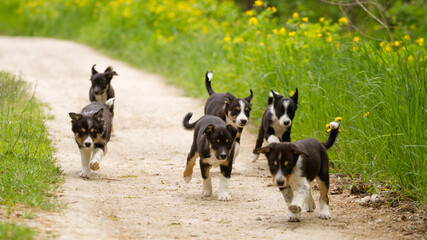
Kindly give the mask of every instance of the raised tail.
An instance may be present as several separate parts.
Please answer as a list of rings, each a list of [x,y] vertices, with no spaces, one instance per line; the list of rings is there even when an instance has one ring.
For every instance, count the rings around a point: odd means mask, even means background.
[[[339,131],[340,122],[334,121],[330,123],[329,122],[329,126],[331,130],[330,133],[328,140],[324,143],[321,143],[327,148],[325,149],[329,149],[334,144]]]
[[[207,71],[205,77],[205,84],[207,91],[210,96],[214,94],[215,94],[215,93],[211,86],[211,81],[213,76],[213,72],[211,71]]]
[[[196,125],[198,121],[198,120],[193,123],[189,123],[189,121],[193,114],[194,113],[191,112],[187,113],[183,120],[183,125],[186,129],[190,130],[194,129],[194,128]]]

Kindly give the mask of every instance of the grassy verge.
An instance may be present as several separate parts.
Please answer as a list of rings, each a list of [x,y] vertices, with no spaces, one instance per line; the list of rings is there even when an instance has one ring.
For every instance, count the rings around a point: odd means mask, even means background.
[[[138,1],[130,0],[96,1],[75,0],[51,1],[38,0],[29,2],[5,0],[0,5],[0,33],[60,37],[83,42],[134,65],[167,76],[171,82],[185,89],[187,94],[202,98],[208,97],[202,82],[205,70],[214,70],[213,88],[218,92],[229,91],[240,97],[246,97],[251,87],[254,91],[252,121],[258,124],[266,103],[268,93],[271,88],[286,96],[298,86],[300,95],[299,106],[294,123],[292,139],[296,140],[307,137],[326,139],[325,125],[337,116],[343,117],[343,129],[335,149],[329,152],[338,171],[353,175],[361,175],[366,183],[382,183],[386,188],[423,203],[427,202],[426,111],[426,90],[427,60],[424,39],[409,32],[395,32],[394,42],[387,41],[377,42],[343,31],[348,20],[343,18],[338,21],[323,18],[310,19],[295,12],[286,22],[275,17],[276,9],[264,1],[251,12],[242,13],[229,1],[206,0],[202,1]]]
[[[59,180],[60,169],[54,165],[53,150],[50,144],[44,124],[44,118],[41,105],[28,93],[28,89],[23,81],[5,72],[0,72],[0,178],[0,204],[5,205],[10,208],[17,204],[21,204],[44,209],[48,209],[52,207],[51,196]],[[8,223],[0,223],[0,239],[29,239],[34,234],[34,230]]]

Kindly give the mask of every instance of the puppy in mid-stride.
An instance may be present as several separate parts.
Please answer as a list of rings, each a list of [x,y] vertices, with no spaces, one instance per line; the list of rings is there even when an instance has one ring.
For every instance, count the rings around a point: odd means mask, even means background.
[[[230,201],[231,197],[228,192],[229,183],[232,170],[233,156],[234,152],[232,151],[236,135],[238,130],[228,123],[228,125],[221,119],[215,116],[205,115],[195,122],[191,124],[189,121],[192,116],[192,113],[188,113],[183,120],[184,127],[189,130],[194,129],[194,134],[193,141],[190,152],[187,158],[186,167],[184,173],[184,179],[188,184],[192,178],[193,170],[197,158],[200,157],[199,163],[203,180],[203,187],[202,196],[205,197],[212,195],[212,185],[210,173],[210,169],[213,167],[220,167],[221,174],[218,193],[218,200],[223,201]]]
[[[91,102],[97,102],[102,104],[106,103],[107,100],[115,97],[115,93],[113,88],[111,85],[111,81],[113,77],[118,75],[111,66],[107,67],[103,73],[99,73],[95,68],[96,64],[92,66],[92,74],[90,79],[91,81],[91,85],[89,93],[89,98]],[[111,106],[111,112],[114,116],[114,106]]]
[[[283,195],[288,207],[289,212],[288,221],[293,222],[299,222],[301,219],[301,210],[304,205],[307,212],[312,212],[316,206],[311,192],[310,183],[316,178],[318,184],[320,189],[319,208],[319,218],[324,219],[330,219],[328,191],[329,189],[329,159],[327,151],[334,143],[339,131],[339,122],[334,121],[329,124],[331,131],[329,138],[324,144],[314,139],[303,139],[293,143],[272,143],[265,147],[256,149],[256,153],[264,153],[268,160],[269,168],[273,178],[273,184],[278,187]]]
[[[110,139],[112,126],[112,114],[110,110],[114,103],[114,98],[111,98],[104,104],[93,102],[83,108],[80,113],[76,113],[70,112],[69,115],[72,120],[72,130],[75,136],[75,140],[80,150],[81,158],[81,172],[78,176],[85,178],[90,178],[91,174],[91,170],[98,170],[102,158],[107,151],[107,144]]]
[[[271,91],[268,98],[268,105],[262,117],[262,121],[260,126],[256,143],[254,150],[259,148],[262,146],[264,139],[269,143],[274,143],[289,142],[291,141],[290,137],[293,118],[298,107],[298,88],[296,88],[295,93],[291,97],[287,98],[280,95],[272,90]],[[258,158],[259,154],[254,151],[252,155],[251,159],[254,163]]]
[[[211,81],[213,77],[213,71],[207,71],[205,77],[205,84],[207,91],[210,96],[206,102],[204,111],[206,115],[211,115],[219,117],[227,123],[238,129],[238,132],[236,137],[234,153],[234,157],[233,161],[237,157],[239,153],[240,143],[240,138],[244,127],[248,124],[249,120],[250,113],[252,109],[251,101],[253,96],[253,92],[250,88],[250,95],[245,98],[237,98],[229,93],[215,93],[211,86]]]

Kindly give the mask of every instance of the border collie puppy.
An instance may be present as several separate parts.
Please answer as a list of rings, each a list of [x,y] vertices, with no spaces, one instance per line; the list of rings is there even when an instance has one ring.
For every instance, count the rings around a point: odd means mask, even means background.
[[[254,149],[261,148],[264,139],[269,143],[274,143],[289,142],[291,141],[290,137],[293,118],[298,107],[298,88],[296,88],[295,93],[291,97],[287,98],[280,95],[272,90],[271,91],[268,98],[268,105],[262,117],[262,121],[259,130],[257,139],[256,144]],[[253,163],[258,159],[259,155],[254,151],[251,159]]]
[[[72,130],[74,134],[76,142],[81,154],[81,163],[82,167],[79,176],[85,178],[90,178],[91,174],[91,170],[98,170],[102,157],[107,153],[107,144],[111,137],[112,121],[112,114],[110,110],[114,103],[114,98],[111,98],[104,104],[93,102],[83,108],[80,113],[76,113],[70,112],[69,115],[72,120]]]
[[[227,123],[238,129],[238,132],[236,137],[233,162],[239,153],[240,143],[240,138],[244,127],[248,124],[249,120],[250,113],[252,108],[251,100],[253,96],[253,92],[250,88],[250,95],[245,98],[237,98],[229,93],[215,93],[211,86],[211,81],[213,77],[213,71],[207,71],[205,77],[205,84],[207,92],[210,96],[206,102],[204,111],[206,115],[211,115],[219,117]]]
[[[183,124],[186,129],[190,130],[194,129],[193,144],[192,142],[190,153],[188,154],[186,166],[184,173],[184,180],[188,183],[192,179],[193,169],[197,158],[200,157],[199,163],[203,180],[203,189],[202,196],[204,197],[212,195],[212,186],[210,172],[211,167],[220,167],[221,173],[218,194],[218,200],[223,201],[230,201],[231,197],[228,192],[228,188],[232,170],[233,156],[234,152],[232,151],[237,131],[238,130],[228,123],[228,125],[221,119],[215,116],[205,115],[195,122],[191,124],[189,121],[192,116],[191,112],[184,117]]]
[[[91,85],[89,93],[89,98],[91,102],[97,102],[102,104],[106,103],[107,100],[115,97],[115,93],[113,88],[111,85],[111,81],[113,77],[118,75],[111,66],[107,67],[103,73],[98,73],[95,69],[96,63],[92,67],[92,74],[90,79],[91,81]],[[114,116],[114,106],[111,106],[111,112]]]
[[[291,143],[271,143],[266,147],[255,149],[254,152],[259,154],[264,153],[268,160],[269,169],[272,176],[274,185],[278,187],[283,195],[289,210],[288,222],[299,222],[301,219],[301,210],[304,204],[307,212],[312,212],[316,206],[311,192],[310,183],[316,178],[318,184],[320,189],[319,208],[319,218],[324,219],[330,219],[328,191],[329,189],[329,159],[327,151],[334,143],[339,131],[339,122],[330,122],[331,133],[326,143],[321,143],[315,139],[304,139]]]

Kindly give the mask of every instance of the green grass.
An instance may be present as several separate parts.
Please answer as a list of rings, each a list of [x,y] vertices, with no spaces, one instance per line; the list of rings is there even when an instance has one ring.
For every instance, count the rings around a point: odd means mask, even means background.
[[[44,125],[43,106],[39,103],[29,94],[29,90],[26,84],[20,79],[16,78],[10,74],[4,72],[0,72],[0,180],[0,204],[6,205],[9,210],[9,215],[13,210],[14,205],[21,204],[38,208],[47,209],[51,208],[54,204],[52,195],[60,178],[60,169],[54,165],[55,162],[53,156],[54,149],[50,145],[50,141],[47,137],[47,132]],[[35,234],[35,230],[27,227],[17,225],[13,223],[0,223],[0,239],[32,239]],[[23,217],[28,218],[32,218],[34,214],[30,209],[30,212],[24,212]]]
[[[326,140],[325,125],[337,116],[343,117],[342,128],[335,149],[329,151],[332,160],[338,168],[334,171],[361,176],[365,182],[383,183],[396,192],[403,192],[403,196],[427,203],[426,111],[427,105],[426,96],[427,52],[422,38],[410,32],[395,32],[395,42],[376,42],[345,31],[345,21],[335,22],[330,20],[306,19],[301,16],[290,17],[286,22],[275,17],[273,9],[265,4],[255,8],[251,16],[242,12],[229,1],[206,0],[202,1],[148,1],[121,0],[92,2],[83,0],[31,1],[4,0],[0,5],[0,33],[15,35],[46,36],[70,39],[88,44],[110,55],[152,72],[160,73],[168,78],[170,82],[184,89],[188,95],[206,99],[207,95],[203,81],[205,70],[214,70],[213,88],[218,92],[229,91],[239,97],[246,97],[251,87],[254,91],[253,109],[250,120],[258,126],[265,105],[270,88],[287,95],[298,86],[299,92],[299,108],[295,116],[292,136],[293,140],[309,137]]]

